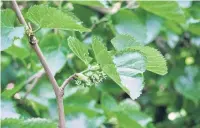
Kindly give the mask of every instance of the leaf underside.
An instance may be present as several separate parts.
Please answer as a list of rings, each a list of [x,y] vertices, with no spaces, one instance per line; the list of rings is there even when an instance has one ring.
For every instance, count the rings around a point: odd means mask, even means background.
[[[97,62],[105,73],[122,88],[125,92],[129,94],[132,99],[136,99],[141,93],[141,91],[143,87],[143,76],[142,74],[145,70],[145,59],[141,54],[137,52],[133,52],[121,54],[114,56],[114,58],[112,58],[110,54],[108,52],[105,47],[98,39],[94,38],[92,45],[92,46]]]

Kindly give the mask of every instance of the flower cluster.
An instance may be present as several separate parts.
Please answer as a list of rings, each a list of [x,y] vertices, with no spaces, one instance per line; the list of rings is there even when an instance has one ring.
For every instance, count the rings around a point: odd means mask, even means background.
[[[77,76],[78,76],[75,81],[76,86],[77,85],[81,85],[85,87],[89,87],[93,85],[96,85],[101,82],[105,79],[106,79],[107,76],[106,75],[103,71],[95,70],[89,70],[89,71],[82,73],[78,73]]]

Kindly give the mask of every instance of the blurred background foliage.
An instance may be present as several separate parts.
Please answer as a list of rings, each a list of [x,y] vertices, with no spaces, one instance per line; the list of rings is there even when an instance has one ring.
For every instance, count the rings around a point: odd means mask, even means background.
[[[24,14],[28,8],[34,5],[45,4],[52,7],[56,7],[66,13],[72,13],[80,19],[85,27],[91,28],[92,32],[84,33],[69,31],[46,29],[41,29],[37,31],[36,36],[39,40],[39,44],[56,79],[60,85],[68,76],[76,72],[79,72],[85,69],[86,65],[72,53],[67,44],[67,38],[70,36],[75,36],[90,47],[92,35],[101,36],[109,51],[114,49],[110,41],[116,34],[125,33],[135,37],[138,40],[158,49],[165,56],[168,66],[168,73],[164,76],[159,76],[150,72],[145,72],[145,86],[140,97],[134,101],[117,85],[111,80],[107,80],[96,86],[89,88],[75,85],[72,81],[65,90],[64,103],[65,112],[67,120],[67,127],[72,128],[113,128],[117,127],[132,128],[200,128],[200,101],[200,43],[200,2],[196,1],[177,1],[177,4],[183,12],[185,21],[176,15],[170,16],[174,18],[171,18],[164,15],[170,10],[171,5],[161,8],[166,11],[160,14],[158,9],[156,14],[151,12],[152,8],[148,8],[144,9],[147,4],[152,4],[147,2],[125,1],[121,1],[121,9],[118,8],[116,13],[108,13],[108,10],[119,2],[110,0],[108,1],[31,1],[26,2],[20,1],[19,4]],[[49,81],[45,75],[41,75],[38,80],[35,87],[27,97],[23,99],[25,92],[31,88],[31,83],[25,83],[29,78],[35,74],[43,72],[42,67],[36,55],[29,45],[28,40],[25,36],[21,39],[15,39],[13,45],[1,53],[1,113],[2,127],[7,128],[18,127],[20,119],[30,123],[29,118],[46,118],[55,121],[58,119],[56,102],[54,93]],[[2,9],[11,8],[11,3],[5,1],[0,3]],[[15,25],[19,24],[17,19]],[[33,27],[37,30],[37,25]],[[56,126],[51,124],[49,127]],[[42,123],[38,126],[42,127]]]

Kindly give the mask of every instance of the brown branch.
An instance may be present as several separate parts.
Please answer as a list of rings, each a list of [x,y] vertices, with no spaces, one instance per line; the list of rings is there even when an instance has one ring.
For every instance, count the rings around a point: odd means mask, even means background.
[[[29,29],[28,25],[25,20],[22,14],[21,13],[21,12],[16,1],[14,0],[12,2],[11,0],[13,7],[13,8],[15,11],[18,18],[21,24],[22,23],[24,26],[25,24],[25,28],[28,29]]]
[[[77,77],[77,74],[76,73],[72,75],[66,79],[63,83],[60,88],[61,92],[63,92],[63,96],[64,94],[64,90],[68,83],[76,77]]]
[[[27,32],[27,36],[29,37],[30,41],[30,43],[32,47],[36,53],[40,61],[41,62],[44,69],[53,87],[55,95],[56,95],[57,102],[58,106],[59,118],[59,128],[65,128],[65,118],[63,102],[63,97],[60,92],[60,89],[57,83],[57,82],[54,77],[49,68],[42,52],[41,51],[36,38],[33,34],[33,33],[30,27],[25,20],[20,10],[16,1],[17,0],[13,0],[12,2],[13,8],[16,13],[19,20],[23,25],[25,25]]]

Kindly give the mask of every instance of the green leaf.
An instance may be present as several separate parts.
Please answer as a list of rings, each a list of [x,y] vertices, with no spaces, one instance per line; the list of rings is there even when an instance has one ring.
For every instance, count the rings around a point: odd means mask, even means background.
[[[113,97],[106,93],[103,93],[102,98],[101,96],[101,101],[102,109],[103,107],[106,111],[110,112],[119,110],[118,109],[118,105],[116,101]]]
[[[138,14],[137,16],[134,12],[127,10],[120,10],[120,11],[112,16],[112,19],[114,27],[118,34],[127,34],[132,36],[137,40],[141,42],[144,42],[146,39],[146,28],[145,24],[141,19]]]
[[[23,123],[23,120],[19,119],[10,118],[6,118],[6,119],[1,120],[1,128],[21,128]]]
[[[121,102],[120,102],[119,106],[121,113],[124,113],[125,114],[133,120],[136,121],[142,126],[147,126],[148,123],[152,121],[152,119],[144,113],[143,114],[140,110],[140,106],[137,102],[130,99],[126,99],[124,100]]]
[[[128,52],[121,53],[114,56],[114,60],[113,60],[117,68],[117,72],[119,73],[122,85],[126,88],[128,89],[128,93],[132,99],[135,99],[139,97],[143,88],[143,72],[144,72],[146,68],[145,66],[146,60],[144,56],[143,58],[143,55],[137,52],[132,52],[126,51]]]
[[[28,43],[22,40],[23,39],[19,40],[21,39],[17,39],[15,40],[14,41],[14,42],[12,46],[5,50],[5,52],[17,58],[22,59],[23,59],[29,56],[30,52],[28,48],[29,47],[24,47],[24,43]]]
[[[166,21],[165,22],[166,27],[173,31],[174,32],[179,35],[182,34],[183,31],[182,30],[180,26],[175,22],[168,20]]]
[[[74,3],[73,8],[74,6],[73,13],[82,21],[84,22],[82,23],[88,27],[92,27],[92,22],[93,24],[92,19],[94,17],[96,17],[96,12],[95,12],[91,9],[87,7],[82,6],[77,4],[75,4]],[[82,3],[86,3],[85,2],[78,1],[81,2]],[[77,2],[79,2],[77,1],[75,1]],[[90,2],[92,2],[91,0]],[[88,15],[85,15],[86,14]]]
[[[200,37],[192,37],[191,40],[191,42],[194,46],[199,47],[200,47]],[[3,60],[3,59],[2,58],[2,60]]]
[[[96,38],[94,38],[92,45],[92,46],[97,62],[105,73],[121,87],[125,92],[129,94],[132,99],[134,99],[138,97],[140,95],[142,87],[143,87],[143,78],[142,74],[145,70],[145,60],[143,56],[139,53],[135,52],[121,54],[114,57],[114,61],[113,63],[113,59],[108,52],[101,42]]]
[[[167,72],[167,67],[165,58],[163,56],[158,50],[147,46],[143,47],[137,46],[139,47],[132,48],[139,51],[147,58],[147,64],[146,69],[157,74],[161,75],[165,75]]]
[[[188,30],[192,33],[196,35],[200,36],[200,22],[196,22],[198,23],[193,23],[189,25],[189,29]]]
[[[113,62],[112,58],[106,49],[106,47],[98,40],[100,39],[95,38],[93,39],[92,48],[94,52],[95,56],[95,57],[97,61],[98,64],[100,64],[100,66],[105,73],[119,85],[121,85],[121,81],[119,75]]]
[[[30,8],[29,9],[27,13],[27,18],[33,22],[33,23],[38,25],[42,28],[55,28],[59,29],[70,30],[81,31],[81,32],[85,31],[89,31],[90,30],[82,26],[80,21],[76,18],[70,14],[69,13],[65,13],[55,8],[50,7],[43,5],[35,5]]]
[[[183,10],[181,9],[176,1],[138,1],[141,8],[145,9],[145,10],[155,14],[159,16],[163,17],[169,20],[172,20],[178,23],[185,23],[185,18]]]
[[[50,120],[42,118],[32,118],[25,120],[23,123],[23,127],[21,128],[40,128],[38,127],[43,128],[57,128],[57,124]]]
[[[4,98],[10,99],[8,98],[10,98],[15,94],[21,89],[24,87],[24,82],[20,83],[19,85],[17,85],[12,89],[8,90],[4,90],[2,94],[0,95]]]
[[[104,117],[106,116],[102,116],[100,115],[96,117],[90,118],[92,117],[89,117],[86,115],[82,113],[77,113],[75,114],[67,114],[67,119],[65,119],[69,122],[66,123],[66,127],[69,128],[80,128],[78,127],[85,128],[99,128],[104,125],[102,124],[104,123],[106,118]]]
[[[185,74],[179,77],[175,82],[175,89],[184,96],[189,99],[195,102],[196,104],[200,99],[200,94],[199,96],[200,90],[200,83],[199,78],[200,74],[198,73],[199,69],[198,67],[190,66],[189,66],[185,68]]]
[[[37,127],[44,128],[57,128],[57,124],[50,120],[42,118],[32,118],[25,120],[20,119],[16,119],[8,118],[9,119],[4,119],[2,122],[2,128],[39,128]]]
[[[2,51],[6,49],[12,45],[14,40],[14,39],[18,38],[22,38],[24,36],[25,30],[24,32],[24,27],[20,26],[22,27],[14,27],[14,24],[16,17],[15,13],[11,10],[10,9],[6,9],[1,11],[1,19],[2,17],[1,26],[1,33],[2,31],[1,36],[1,46],[0,50]]]
[[[103,112],[101,109],[96,108],[96,100],[92,97],[90,95],[78,93],[76,93],[71,96],[67,97],[64,101],[65,105],[64,103],[65,109],[65,113],[74,113],[79,112],[83,113],[89,117],[94,117]]]
[[[54,75],[61,70],[67,61],[67,57],[64,54],[61,49],[62,45],[61,40],[58,35],[54,34],[48,34],[44,36],[40,43],[41,48],[44,53],[45,58],[46,58],[48,66],[49,66],[52,73]]]
[[[118,121],[120,127],[127,128],[143,128],[141,125],[134,120],[130,118],[130,117],[125,114],[120,112],[116,112],[115,115],[116,113],[116,117]]]
[[[57,35],[52,33],[50,34],[46,34],[41,40],[39,44],[41,48],[42,51],[46,53],[50,52],[55,51],[61,47],[60,44],[61,46],[61,38]]]
[[[84,45],[84,44],[74,37],[69,37],[68,40],[68,44],[70,48],[74,53],[74,54],[80,58],[86,65],[88,65],[92,59],[89,55],[87,46]]]
[[[198,2],[196,2],[193,4],[192,5],[189,9],[190,13],[194,19],[198,19],[196,20],[200,19],[200,12],[199,14],[200,10],[200,7],[199,9],[200,3]]]
[[[143,45],[142,43],[138,42],[132,37],[129,35],[117,35],[116,37],[111,40],[111,42],[117,50],[123,50],[125,46],[126,47],[130,47]]]
[[[86,6],[99,7],[105,7],[105,4],[103,3],[104,1],[99,0],[87,1],[87,0],[83,2],[84,1],[76,1],[72,0],[74,1],[69,1],[72,2],[74,4],[78,4]]]
[[[53,75],[54,75],[61,70],[67,61],[67,59],[63,53],[59,50],[55,51],[53,51],[47,54],[44,54],[47,61],[47,63]]]
[[[138,110],[139,111],[141,109],[139,104],[135,101],[132,100],[128,98],[129,99],[126,99],[120,102],[119,106],[122,111],[133,111]]]
[[[139,108],[133,108],[136,107],[134,102],[130,100],[127,102],[128,101],[120,103],[120,108],[121,108],[120,112],[124,114],[131,119],[135,121],[137,121],[137,123],[138,123],[142,126],[147,126],[148,123],[152,121],[152,119],[144,113],[140,112],[142,111],[136,110]]]
[[[166,60],[164,58],[160,52],[153,48],[146,46],[137,46],[137,44],[133,37],[127,37],[131,41],[126,41],[128,40],[124,38],[120,38],[124,36],[118,35],[111,41],[116,50],[124,52],[128,51],[131,52],[138,51],[142,53],[147,59],[147,64],[146,69],[153,72],[161,75],[165,75],[167,72]],[[131,42],[132,40],[132,44]],[[127,42],[129,43],[126,43]],[[123,50],[125,51],[122,51]]]
[[[146,62],[146,68],[147,70],[160,75],[165,75],[167,72],[166,60],[165,59],[161,53],[157,50],[153,48],[146,46],[136,46],[134,47],[128,48],[123,51],[123,52],[128,51],[138,51],[142,53],[146,58],[147,59]]]

